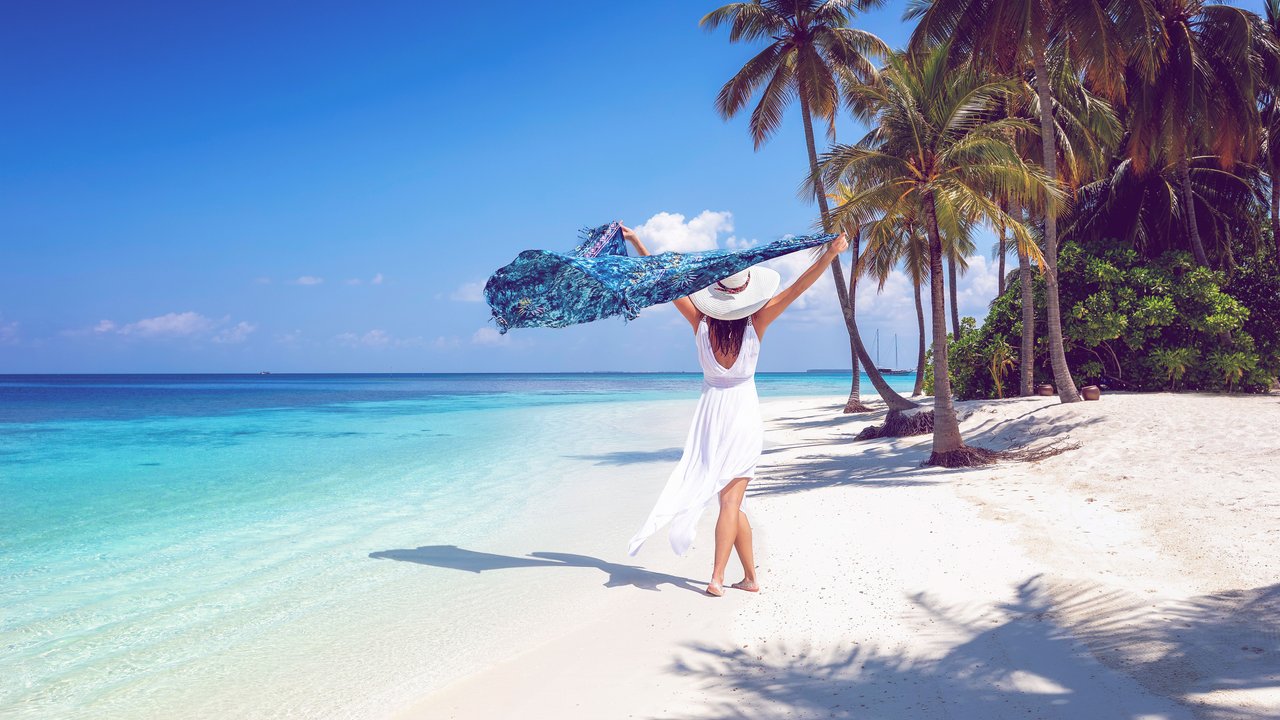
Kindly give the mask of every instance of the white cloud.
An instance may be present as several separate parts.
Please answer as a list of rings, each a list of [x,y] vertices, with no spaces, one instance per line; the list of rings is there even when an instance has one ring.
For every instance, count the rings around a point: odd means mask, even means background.
[[[834,286],[829,269],[824,268],[823,272],[815,283],[788,308],[787,315],[804,322],[842,322],[842,316]],[[812,265],[816,258],[809,251],[799,251],[768,261],[762,264],[777,271],[781,277],[780,288],[785,288],[793,283]]]
[[[653,254],[668,251],[691,252],[719,249],[721,233],[731,233],[734,229],[732,212],[705,210],[687,222],[684,215],[676,213],[661,212],[634,228]],[[788,315],[805,322],[819,322],[836,321],[841,317],[832,281],[825,271],[812,288],[791,305]],[[811,253],[801,251],[769,261],[763,264],[777,271],[781,276],[781,287],[785,287],[795,281],[816,259]],[[730,235],[724,239],[723,247],[732,250],[743,250],[760,245],[758,240]],[[659,311],[651,309],[641,314],[652,315]]]
[[[733,232],[732,212],[706,210],[686,222],[685,216],[678,213],[660,212],[633,229],[652,253],[671,252],[692,252],[716,249],[718,245],[718,235],[722,232]]]
[[[989,305],[996,295],[999,282],[999,272],[998,261],[994,261],[983,255],[976,255],[968,259],[968,271],[957,280],[957,298],[961,316],[975,317],[980,324],[985,319],[989,311]]]
[[[882,353],[886,353],[891,340],[886,338],[894,333],[904,333],[913,337],[917,322],[915,312],[913,284],[905,273],[895,270],[888,277],[882,290],[878,290],[878,280],[871,277],[860,277],[857,295],[857,307],[858,323],[869,352],[874,352],[872,346],[876,329],[882,329]],[[924,298],[926,313],[928,312],[928,297]],[[881,354],[885,361],[892,356]]]
[[[294,284],[306,286],[317,285],[321,284],[324,282],[323,278],[315,276],[304,275],[297,278],[294,282]]]
[[[232,324],[229,316],[217,320],[193,311],[172,312],[123,324],[104,318],[90,328],[63,331],[62,335],[72,337],[89,335],[106,336],[110,335],[141,339],[157,339],[186,338],[194,340],[210,340],[217,343],[230,344],[244,342],[258,328],[255,324],[244,321]]]
[[[882,359],[888,359],[894,333],[898,333],[905,353],[907,338],[915,336],[917,326],[913,284],[901,270],[895,270],[888,277],[882,290],[874,277],[859,277],[856,308],[859,328],[870,353],[876,329],[881,329]],[[959,277],[957,291],[961,316],[975,317],[980,323],[985,317],[998,285],[998,265],[984,256],[976,255],[969,258],[969,271]],[[842,317],[830,272],[827,268],[816,283],[792,305],[786,314],[791,321],[842,325]],[[814,262],[810,253],[801,251],[763,263],[777,270],[782,277],[781,287],[786,287]],[[851,270],[850,257],[847,253],[841,257],[846,284]],[[922,298],[928,324],[930,309],[927,284]]]
[[[262,285],[269,285],[272,281],[270,277],[262,276],[255,278],[255,283]]]
[[[141,337],[187,337],[206,333],[216,325],[214,321],[197,313],[189,311],[181,313],[168,313],[164,315],[139,320],[120,327],[117,332],[124,335],[135,335]],[[110,323],[110,321],[101,321],[97,327],[103,327],[103,323]]]
[[[759,241],[730,234],[734,229],[732,212],[704,211],[690,220],[677,213],[660,212],[635,229],[652,252],[674,251],[689,252],[721,248],[740,250],[758,246]],[[864,340],[869,346],[877,328],[881,330],[882,355],[885,351],[886,335],[899,334],[900,338],[913,337],[917,326],[912,283],[901,271],[893,271],[882,290],[874,278],[862,277],[858,281],[857,304],[858,321]],[[811,288],[791,305],[787,313],[788,322],[843,327],[843,320],[830,270],[826,269]],[[957,290],[961,315],[984,319],[998,284],[998,267],[986,257],[975,256],[969,259],[970,270],[959,279]],[[815,261],[811,252],[800,251],[763,263],[781,274],[781,288],[790,285]],[[841,257],[846,284],[851,270],[850,257],[847,253]],[[663,308],[649,308],[641,314],[647,317],[659,316]],[[929,310],[927,289],[924,299],[926,318]]]
[[[457,336],[437,336],[433,342],[433,346],[437,349],[446,350],[460,347],[461,341]]]
[[[500,333],[492,327],[485,326],[476,330],[470,339],[473,344],[489,346],[498,346],[510,344],[510,338]]]
[[[243,321],[224,329],[219,332],[212,338],[214,343],[235,344],[243,342],[256,330],[256,325]]]
[[[380,329],[373,329],[361,335],[356,333],[350,332],[342,333],[335,336],[335,340],[341,344],[353,347],[386,347],[391,341],[390,336],[384,331]]]
[[[372,285],[381,285],[384,281],[384,276],[380,273],[376,273],[368,282]],[[344,284],[351,286],[358,286],[364,284],[364,280],[360,278],[350,278],[344,281]],[[317,284],[319,283],[300,283],[301,284]],[[321,279],[315,278],[318,282]]]
[[[340,344],[350,347],[380,349],[392,347],[417,347],[426,344],[421,337],[403,338],[397,338],[381,329],[373,329],[362,334],[351,332],[347,332],[334,336],[334,340]]]
[[[887,280],[883,292],[878,292],[876,279],[863,277],[859,282],[857,312],[860,329],[869,352],[874,352],[872,345],[876,329],[881,329],[881,360],[887,364],[893,361],[893,334],[899,335],[899,362],[906,365],[914,355],[918,328],[914,302],[914,289],[906,274],[896,269]],[[969,271],[958,278],[957,291],[961,316],[975,317],[980,324],[985,318],[998,286],[998,264],[983,256],[968,257]],[[922,300],[926,326],[926,335],[931,337],[931,314],[930,289],[927,285],[922,288]],[[947,293],[947,325],[950,326],[949,293]]]
[[[300,330],[295,329],[291,331],[279,334],[275,338],[278,343],[286,345],[294,345],[301,339],[302,335]]]
[[[462,302],[483,302],[484,298],[483,291],[485,282],[477,281],[465,283],[456,288],[449,296],[451,300]]]

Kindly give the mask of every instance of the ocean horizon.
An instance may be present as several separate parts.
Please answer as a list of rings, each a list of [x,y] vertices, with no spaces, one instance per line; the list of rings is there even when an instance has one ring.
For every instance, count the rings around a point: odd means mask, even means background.
[[[510,640],[511,627],[482,628],[501,600],[469,594],[463,573],[401,561],[421,547],[489,548],[503,545],[565,551],[592,558],[623,556],[626,541],[675,461],[701,381],[697,373],[493,373],[485,374],[276,374],[0,375],[0,572],[0,717],[119,718],[377,714],[475,669]],[[761,373],[756,379],[762,397],[829,396],[834,405],[847,397],[848,375]],[[527,617],[554,612],[563,599],[553,584],[523,606]],[[537,526],[536,518],[575,516],[566,530]],[[890,380],[909,393],[914,377],[894,376]],[[581,504],[592,493],[604,493],[599,503]]]

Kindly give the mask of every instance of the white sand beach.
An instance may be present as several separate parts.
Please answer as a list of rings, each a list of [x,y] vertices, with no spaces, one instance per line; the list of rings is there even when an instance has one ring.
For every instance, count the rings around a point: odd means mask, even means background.
[[[616,526],[616,538],[590,538],[600,560],[530,558],[529,566],[475,574],[476,592],[509,596],[511,617],[495,616],[495,623],[518,623],[522,597],[546,581],[573,586],[575,601],[535,622],[536,646],[515,638],[487,667],[403,708],[404,718],[1090,718],[1256,720],[1280,715],[1280,396],[1140,395],[1111,394],[1096,402],[1063,406],[1050,397],[959,404],[967,442],[992,449],[1078,442],[1081,447],[1036,463],[1007,463],[966,470],[923,469],[930,437],[852,443],[851,436],[876,416],[843,416],[831,400],[766,400],[766,455],[749,497],[763,593],[732,591],[722,600],[700,594],[711,566],[710,513],[690,557],[676,558],[658,535],[633,559],[624,554],[632,526]],[[673,451],[657,448],[628,479],[650,485],[627,489],[626,498],[657,496]],[[607,486],[580,507],[586,526],[593,504],[612,500]],[[578,518],[560,518],[556,524],[565,538]],[[547,572],[549,559],[571,568]]]

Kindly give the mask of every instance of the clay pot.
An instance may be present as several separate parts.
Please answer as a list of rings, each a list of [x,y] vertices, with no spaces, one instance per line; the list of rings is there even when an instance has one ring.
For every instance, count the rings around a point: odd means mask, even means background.
[[[1037,393],[1041,396],[1052,396],[1056,394],[1053,384],[1045,384],[1041,384],[1037,386]]]
[[[1095,385],[1081,387],[1081,394],[1084,400],[1089,401],[1096,401],[1100,399],[1101,391],[1099,387]]]

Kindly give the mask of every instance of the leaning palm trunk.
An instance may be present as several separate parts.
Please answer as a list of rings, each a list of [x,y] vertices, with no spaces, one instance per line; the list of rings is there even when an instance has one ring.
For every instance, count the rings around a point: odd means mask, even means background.
[[[1057,233],[1054,203],[1050,198],[1045,214],[1045,245],[1043,252],[1045,261],[1046,309],[1050,359],[1060,400],[1064,403],[1081,401],[1065,357],[1065,346],[1062,333],[1057,268]],[[1044,27],[1035,27],[1032,32],[1034,59],[1034,69],[1040,108],[1041,136],[1044,168],[1051,182],[1057,183],[1056,145],[1052,112],[1053,107],[1045,51]]]
[[[1022,320],[1021,344],[1019,361],[1020,369],[1020,395],[1029,396],[1033,394],[1034,378],[1035,311],[1034,304],[1034,293],[1031,263],[1027,253],[1018,251]]]
[[[842,310],[845,316],[846,325],[850,328],[850,336],[856,346],[857,354],[866,370],[866,374],[877,392],[886,403],[891,417],[909,409],[918,408],[917,404],[903,397],[891,388],[877,369],[861,341],[855,319],[849,307],[843,280],[843,271],[838,258],[832,264],[832,272],[835,277],[835,283],[840,296],[839,298]]]
[[[932,454],[926,464],[950,466],[952,457],[965,451],[951,394],[948,361],[948,342],[946,330],[945,301],[942,278],[942,246],[932,193],[926,193],[923,198],[926,226],[929,237],[929,255],[931,286],[931,304],[933,333],[934,417]]]
[[[1194,197],[1190,179],[1189,164],[1183,152],[1177,162],[1177,171],[1181,186],[1182,198],[1185,209],[1185,218],[1194,256],[1197,263],[1205,267],[1210,265],[1200,235],[1196,215]]]
[[[925,322],[921,293],[921,287],[918,281],[914,286],[914,295],[918,324],[919,337],[918,348],[918,355],[916,367],[916,379],[913,391],[912,397],[920,396],[923,392],[926,357],[926,345]]]
[[[850,343],[852,366],[852,384],[850,394],[843,412],[846,414],[868,412],[869,408],[861,402],[860,395],[861,380],[860,361],[857,346],[854,340],[854,334],[850,332]],[[856,319],[857,259],[860,254],[860,233],[856,232],[849,237],[851,254],[854,260],[849,277],[848,302],[849,312],[852,317]]]
[[[950,302],[950,309],[953,338],[958,340],[960,331],[960,322],[958,308],[958,300],[956,262],[954,256],[948,255],[947,259],[948,291]]]
[[[891,414],[918,407],[915,403],[903,397],[891,389],[876,368],[860,339],[853,310],[853,301],[846,290],[841,261],[837,256],[831,264],[831,270],[839,301],[855,357],[860,359],[873,386],[885,402]],[[810,168],[824,232],[831,232],[832,226],[826,196],[818,166],[809,102],[802,87],[800,94],[801,113],[809,159]],[[860,395],[860,374],[855,361],[849,404],[847,403],[845,412],[866,412],[869,408],[859,403],[852,407],[855,394]]]

